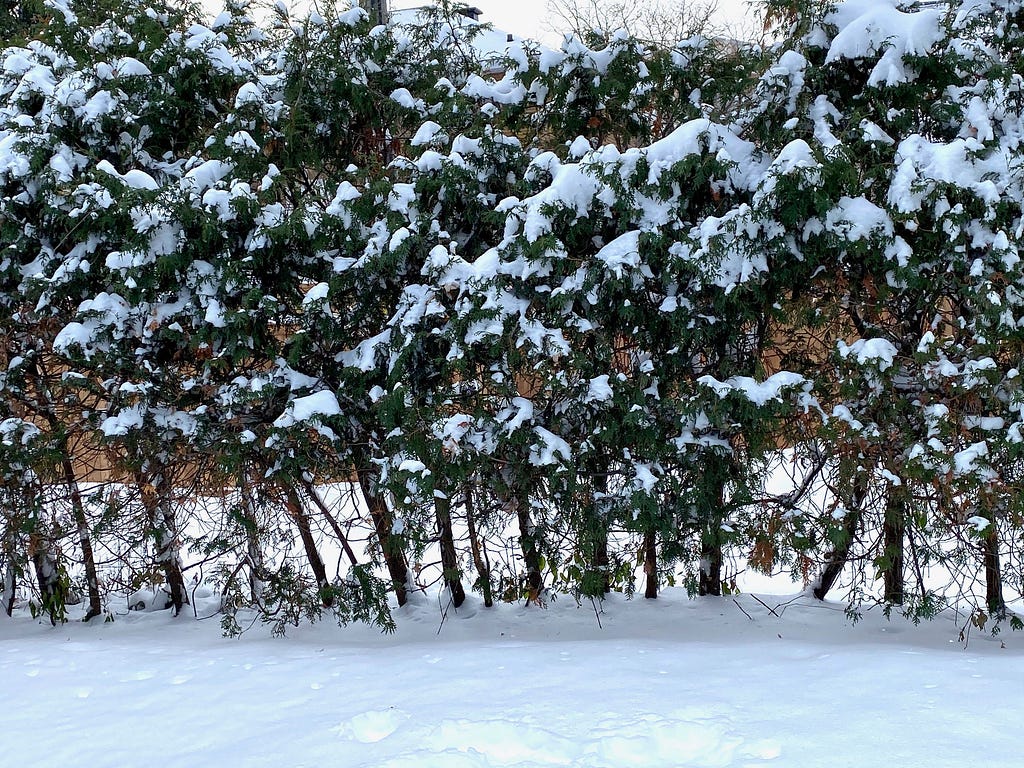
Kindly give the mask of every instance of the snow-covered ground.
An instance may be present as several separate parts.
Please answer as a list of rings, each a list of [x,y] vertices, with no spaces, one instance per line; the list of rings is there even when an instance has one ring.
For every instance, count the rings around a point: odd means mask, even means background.
[[[0,764],[7,766],[161,766],[272,766],[453,768],[499,766],[686,767],[956,766],[1020,766],[1020,713],[1024,704],[1024,635],[972,632],[964,643],[958,631],[967,618],[951,615],[917,627],[871,610],[852,627],[838,604],[819,605],[807,598],[764,597],[765,606],[749,595],[690,601],[681,590],[667,590],[657,602],[614,596],[604,603],[599,625],[593,606],[562,597],[545,609],[509,605],[486,610],[473,600],[441,625],[437,602],[424,601],[398,612],[398,634],[384,637],[365,627],[305,626],[275,640],[258,624],[236,641],[221,637],[217,619],[171,618],[168,612],[119,616],[114,623],[49,627],[24,616],[0,620],[0,671],[4,736]]]

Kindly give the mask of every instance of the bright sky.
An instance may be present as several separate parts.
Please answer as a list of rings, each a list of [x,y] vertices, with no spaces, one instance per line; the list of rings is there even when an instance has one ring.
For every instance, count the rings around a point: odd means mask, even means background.
[[[498,29],[558,46],[561,40],[560,36],[552,32],[548,20],[548,0],[464,0],[467,4],[480,8],[482,12],[481,21],[491,23]],[[717,0],[718,16],[716,22],[731,26],[743,23],[747,17],[752,17],[753,13],[748,7],[746,0]],[[391,0],[391,8],[414,7],[425,4],[426,0]],[[635,0],[641,3],[645,0]]]
[[[557,47],[561,41],[560,35],[552,31],[548,18],[548,0],[464,0],[467,4],[480,8],[482,12],[481,21],[493,24],[495,28],[521,36],[538,40]],[[752,24],[753,13],[746,0],[717,0],[716,24],[733,28]],[[392,10],[427,5],[432,0],[390,0]],[[223,7],[222,0],[202,0],[203,5],[215,16]],[[285,0],[289,5],[297,8],[309,4],[310,0]],[[578,0],[584,3],[589,0]],[[642,3],[646,0],[635,0]]]

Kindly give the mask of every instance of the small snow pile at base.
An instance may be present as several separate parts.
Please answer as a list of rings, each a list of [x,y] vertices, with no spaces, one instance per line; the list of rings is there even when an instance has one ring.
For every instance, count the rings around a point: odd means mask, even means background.
[[[194,613],[119,611],[114,623],[70,623],[53,629],[24,614],[0,618],[0,672],[11,707],[4,713],[7,732],[19,735],[3,745],[3,764],[54,768],[80,764],[98,768],[151,764],[174,768],[226,765],[355,768],[542,768],[547,765],[592,768],[722,768],[898,765],[913,768],[976,766],[978,745],[984,744],[986,766],[1018,766],[1018,715],[1024,699],[1018,680],[1024,664],[1024,637],[1010,632],[995,638],[977,629],[958,640],[970,617],[951,613],[919,626],[872,609],[852,626],[838,603],[820,603],[805,595],[688,599],[683,589],[668,589],[654,602],[613,595],[594,605],[559,596],[545,608],[501,604],[486,610],[475,597],[442,620],[436,600],[420,595],[397,613],[398,633],[388,637],[364,626],[305,625],[276,640],[259,623],[236,641],[219,637],[215,596],[196,595]],[[125,735],[161,733],[174,722],[174,738],[130,738]]]

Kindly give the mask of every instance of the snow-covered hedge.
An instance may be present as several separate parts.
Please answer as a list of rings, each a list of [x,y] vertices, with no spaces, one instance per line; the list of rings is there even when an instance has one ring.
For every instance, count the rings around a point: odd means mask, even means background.
[[[237,607],[250,604],[279,625],[324,612],[391,626],[387,603],[439,580],[456,606],[470,586],[492,599],[544,601],[547,589],[588,596],[635,588],[640,568],[646,597],[677,577],[703,596],[733,589],[736,568],[788,569],[820,598],[839,582],[852,603],[877,599],[920,616],[961,597],[1002,618],[1007,584],[1019,584],[1022,308],[1021,5],[984,0],[921,8],[889,1],[767,3],[781,42],[763,49],[698,37],[655,51],[619,32],[594,49],[569,36],[559,51],[511,42],[502,71],[473,42],[482,31],[449,6],[376,28],[359,7],[293,18],[282,4],[262,27],[239,0],[210,22],[189,5],[116,0],[97,9],[75,0],[55,0],[21,24],[0,54],[0,417],[5,478],[0,503],[5,608],[28,594],[56,620],[81,591],[93,616],[106,611],[113,592],[147,590],[182,611],[194,576],[216,574],[230,631]],[[106,575],[94,543],[119,565]]]

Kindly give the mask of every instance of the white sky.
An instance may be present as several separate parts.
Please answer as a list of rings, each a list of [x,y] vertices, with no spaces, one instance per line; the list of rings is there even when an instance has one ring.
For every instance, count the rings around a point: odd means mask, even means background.
[[[548,0],[463,0],[469,5],[480,8],[482,12],[481,21],[491,23],[496,28],[557,46],[560,42],[560,36],[551,31],[548,21]],[[717,0],[718,16],[717,22],[729,25],[742,24],[745,18],[753,15],[745,0]],[[391,8],[403,8],[414,7],[426,4],[430,0],[391,0]],[[645,0],[635,0],[641,4]]]
[[[467,4],[480,8],[482,12],[481,21],[493,24],[495,28],[524,37],[535,39],[556,47],[561,43],[561,36],[552,31],[548,22],[548,0],[464,0]],[[754,14],[746,0],[716,0],[717,11],[716,23],[733,28],[751,25]],[[392,10],[427,5],[432,0],[389,0]],[[203,5],[215,16],[223,7],[222,0],[201,0]],[[290,6],[298,8],[309,4],[315,0],[285,0]],[[646,0],[635,0],[640,3]]]

